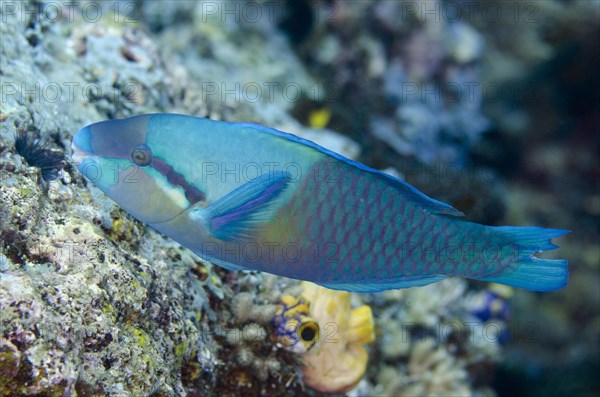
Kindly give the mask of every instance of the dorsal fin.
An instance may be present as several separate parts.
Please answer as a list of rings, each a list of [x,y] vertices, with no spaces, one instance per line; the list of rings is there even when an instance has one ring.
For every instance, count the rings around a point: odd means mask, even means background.
[[[350,159],[323,147],[309,140],[284,132],[258,124],[248,123],[239,123],[239,127],[248,127],[258,132],[270,134],[289,141],[300,143],[311,148],[368,173],[387,182],[391,186],[400,190],[424,209],[432,214],[436,214],[452,216],[465,216],[462,212],[448,204],[431,198],[409,184],[389,174],[382,172]]]
[[[429,213],[434,214],[463,217],[464,213],[446,203],[433,199],[429,197],[412,186],[401,180],[394,178],[394,186],[400,189]]]

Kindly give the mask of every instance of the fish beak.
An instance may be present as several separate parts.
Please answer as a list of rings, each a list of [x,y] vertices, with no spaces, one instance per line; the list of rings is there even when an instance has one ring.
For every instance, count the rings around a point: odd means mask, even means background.
[[[87,157],[86,154],[73,144],[72,145],[71,147],[72,151],[72,158],[76,166],[78,167],[84,160]]]
[[[93,154],[91,148],[91,133],[89,127],[84,127],[77,132],[73,138],[71,147],[72,151],[72,158],[77,167],[88,157]]]

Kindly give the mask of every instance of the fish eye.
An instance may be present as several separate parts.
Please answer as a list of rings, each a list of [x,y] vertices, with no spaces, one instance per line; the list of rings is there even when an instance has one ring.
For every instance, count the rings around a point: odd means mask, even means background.
[[[300,337],[302,341],[307,342],[313,342],[318,336],[319,329],[317,323],[313,321],[309,321],[301,325],[299,332]]]
[[[146,145],[142,144],[137,146],[132,150],[131,154],[131,158],[134,163],[139,166],[144,167],[149,165],[152,161],[152,152],[150,148]]]

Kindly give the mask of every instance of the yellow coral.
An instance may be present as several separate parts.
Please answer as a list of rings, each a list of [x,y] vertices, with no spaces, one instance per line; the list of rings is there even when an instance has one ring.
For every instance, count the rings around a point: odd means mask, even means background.
[[[319,324],[324,331],[315,348],[302,355],[302,360],[304,364],[303,373],[304,382],[313,389],[327,393],[342,393],[351,389],[358,383],[365,373],[368,360],[368,355],[364,345],[375,340],[372,313],[370,307],[365,305],[352,309],[350,299],[351,293],[343,291],[335,291],[307,282],[302,282],[303,290],[302,296],[310,305],[309,313]]]
[[[315,128],[325,128],[329,122],[331,117],[331,110],[326,107],[325,108],[317,109],[313,110],[309,115],[309,123],[310,127]]]
[[[505,285],[493,283],[490,283],[489,288],[489,290],[493,292],[497,295],[505,299],[510,299],[514,294],[514,290],[512,287]]]

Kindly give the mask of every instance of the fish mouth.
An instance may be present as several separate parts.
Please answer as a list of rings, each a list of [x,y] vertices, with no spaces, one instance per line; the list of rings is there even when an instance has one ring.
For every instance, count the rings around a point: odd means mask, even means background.
[[[74,162],[78,167],[85,159],[91,157],[89,156],[94,156],[91,146],[91,140],[92,136],[91,131],[89,125],[80,129],[74,136],[71,144],[72,156],[71,156]]]
[[[72,156],[71,157],[73,161],[77,167],[87,158],[92,154],[87,152],[86,152],[78,147],[73,143],[72,142],[71,148],[72,152]]]
[[[71,158],[75,166],[85,177],[89,178],[85,169],[90,166],[90,162],[97,164],[97,157],[94,153],[86,151],[79,147],[75,143],[71,143],[71,152],[72,150]]]

